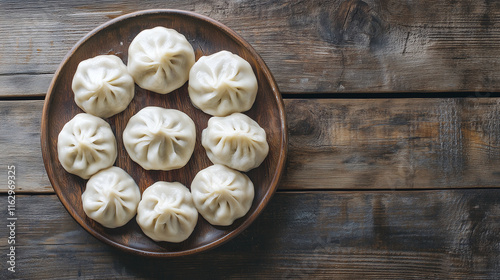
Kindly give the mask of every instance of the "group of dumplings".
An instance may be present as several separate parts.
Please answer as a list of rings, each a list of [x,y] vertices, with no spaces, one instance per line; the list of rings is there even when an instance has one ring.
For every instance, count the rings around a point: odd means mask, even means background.
[[[183,35],[172,29],[156,27],[140,32],[129,45],[128,66],[114,55],[101,55],[82,61],[78,66],[72,82],[75,103],[84,111],[65,124],[58,137],[57,147],[59,160],[63,168],[68,172],[89,180],[82,195],[83,208],[88,217],[109,228],[116,228],[126,224],[134,217],[145,234],[155,241],[181,242],[188,238],[196,226],[199,212],[212,225],[227,226],[246,214],[251,207],[254,196],[254,185],[247,175],[243,173],[259,166],[267,156],[269,149],[265,131],[251,118],[241,113],[250,109],[255,101],[257,90],[257,80],[249,63],[237,55],[224,51],[202,57],[196,62],[193,48]],[[138,185],[126,171],[113,165],[117,156],[117,143],[111,127],[103,118],[108,118],[125,110],[134,97],[136,84],[145,89],[162,94],[170,93],[185,84],[189,80],[188,92],[193,105],[204,112],[213,116],[202,133],[202,145],[213,165],[198,172],[191,184],[191,190],[177,182],[157,182],[150,186],[141,194]],[[155,107],[145,107],[130,118],[123,132],[123,144],[130,158],[146,170],[169,170],[181,168],[187,164],[193,154],[196,138],[195,123],[188,115],[178,110]]]

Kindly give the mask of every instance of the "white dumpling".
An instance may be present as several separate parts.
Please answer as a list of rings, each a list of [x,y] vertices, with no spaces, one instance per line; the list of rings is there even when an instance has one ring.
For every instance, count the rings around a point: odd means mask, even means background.
[[[147,170],[169,170],[181,168],[187,164],[194,150],[196,138],[195,124],[189,116],[179,110],[156,107],[146,107],[141,110],[135,115],[131,117],[123,133],[123,139],[124,145],[131,159]]]
[[[208,114],[216,116],[225,116],[237,112],[243,112],[249,110],[252,106],[255,100],[258,88],[257,80],[252,68],[248,62],[239,56],[228,51],[222,51],[208,56],[201,57],[192,67],[189,74],[189,83],[188,92],[193,105]]]
[[[73,78],[72,85],[72,89],[74,93],[74,100],[79,107],[86,112],[99,117],[107,118],[125,110],[133,98],[135,90],[134,80],[128,72],[127,68],[119,57],[112,55],[100,55],[80,62]]]
[[[83,208],[88,217],[96,221],[107,228],[114,228],[122,226],[128,222],[135,216],[138,204],[141,196],[139,188],[131,176],[121,168],[113,166],[112,167],[102,170],[92,176],[86,184],[86,188],[82,196]]]
[[[215,164],[222,164],[235,169],[245,172],[257,167],[262,163],[268,154],[269,148],[266,138],[266,132],[259,125],[259,124],[246,115],[239,113],[235,113],[225,117],[213,117],[209,119],[207,128],[202,131],[202,144],[205,149],[210,160]]]
[[[155,28],[143,30],[134,38],[129,47],[128,52],[128,71],[133,77],[136,83],[141,87],[148,90],[163,94],[168,93],[182,86],[188,79],[189,71],[195,61],[194,51],[191,45],[183,35],[174,30],[163,27],[155,27]]]
[[[153,184],[144,191],[138,207],[136,221],[146,235],[155,241],[182,242],[190,236],[196,225],[198,218],[198,213],[194,205],[190,191],[182,184],[177,182],[162,182],[161,181]]]
[[[112,166],[116,159],[117,155],[117,145],[115,137],[109,124],[101,118],[85,113],[79,113],[71,120],[65,124],[58,136],[57,148],[58,152],[58,158],[63,168],[68,172],[79,176],[82,178],[87,179],[102,169]]]
[[[254,196],[254,186],[249,177],[242,173],[222,165],[217,164],[199,171],[190,185],[194,203],[199,212],[211,225],[229,226],[237,219],[244,216],[249,210],[252,204]]]

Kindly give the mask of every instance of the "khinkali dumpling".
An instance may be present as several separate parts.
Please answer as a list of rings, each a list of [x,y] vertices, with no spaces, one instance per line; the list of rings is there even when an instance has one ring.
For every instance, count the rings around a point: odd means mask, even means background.
[[[243,112],[249,110],[252,106],[255,100],[258,88],[256,77],[249,63],[239,56],[228,51],[222,51],[208,56],[201,57],[192,67],[189,74],[189,85],[188,90],[190,98],[195,107],[199,108],[205,113],[216,116],[225,116],[237,112]]]
[[[92,176],[86,184],[86,189],[82,195],[83,208],[88,217],[98,222],[102,225],[109,228],[116,228],[124,225],[134,217],[136,213],[137,207],[141,197],[139,188],[131,176],[121,168],[113,166],[112,167],[102,170]]]
[[[80,62],[73,78],[72,85],[72,89],[74,93],[74,100],[79,107],[86,112],[99,117],[106,118],[110,117],[124,110],[129,104],[134,96],[135,86],[132,76],[128,73],[127,68],[119,57],[112,55],[100,55]]]
[[[157,107],[146,107],[141,110],[135,115],[131,117],[123,133],[123,139],[124,145],[131,159],[147,170],[169,170],[181,168],[187,164],[194,150],[196,136],[195,125],[193,121],[189,116],[182,112],[174,109],[168,109]]]
[[[109,124],[101,118],[85,113],[79,113],[71,120],[65,124],[58,136],[57,148],[58,152],[58,158],[64,169],[68,172],[79,176],[82,178],[87,179],[102,169],[112,166],[116,159],[117,155],[117,145],[115,137]]]
[[[222,165],[216,164],[198,172],[191,184],[191,190],[194,203],[199,212],[210,224],[214,225],[227,226],[232,224],[236,219],[244,216],[251,207],[254,196],[254,186],[250,179],[244,174],[235,170]]]
[[[163,94],[168,93],[182,86],[188,79],[189,71],[195,61],[194,51],[190,43],[186,40],[185,36],[172,29],[159,26],[151,29],[147,29],[142,31],[134,38],[129,47],[128,54],[128,69],[137,84],[141,87],[148,90]]]
[[[225,117],[213,117],[209,119],[207,128],[202,131],[202,144],[205,149],[210,160],[215,164],[223,164],[234,169],[246,172],[260,165],[268,154],[269,148],[266,138],[266,134],[259,124],[246,115],[239,113],[235,113]]]
[[[176,182],[160,182],[155,183],[149,187],[143,192],[142,199],[139,204],[137,212],[137,222],[146,235],[155,241],[181,242],[187,239],[193,231],[196,225],[198,217],[198,213],[193,203],[191,192],[183,184]]]

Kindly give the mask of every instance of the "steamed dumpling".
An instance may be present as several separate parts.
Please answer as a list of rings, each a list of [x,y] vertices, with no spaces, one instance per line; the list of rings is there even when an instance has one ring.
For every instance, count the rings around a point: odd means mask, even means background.
[[[128,54],[128,71],[133,77],[136,83],[141,87],[148,90],[163,94],[168,93],[182,86],[188,79],[189,71],[195,61],[194,51],[190,43],[186,40],[185,36],[172,29],[161,27],[155,27],[155,28],[143,30],[134,38],[129,47]]]
[[[198,213],[193,203],[192,196],[189,190],[183,184],[176,182],[160,182],[155,183],[149,187],[143,192],[142,199],[139,204],[137,212],[137,222],[146,235],[155,241],[181,242],[187,239],[193,231],[196,225],[198,217]]]
[[[194,203],[199,212],[211,225],[229,226],[237,219],[244,216],[251,207],[254,196],[254,186],[250,179],[244,174],[225,166],[216,164],[198,172],[191,184],[191,190]]]
[[[68,172],[79,176],[85,180],[102,169],[112,166],[116,159],[117,155],[117,145],[115,137],[109,124],[102,119],[86,113],[79,113],[71,120],[65,124],[58,136],[57,148],[58,152],[58,158],[63,168]]]
[[[124,225],[134,217],[136,213],[137,207],[141,197],[139,188],[131,176],[121,168],[113,166],[112,167],[102,170],[97,173],[90,178],[86,185],[86,189],[82,195],[83,208],[88,217],[98,222],[102,225],[109,228],[116,228]]]
[[[168,109],[157,107],[146,107],[140,111],[130,119],[123,133],[123,139],[124,145],[131,159],[147,170],[169,170],[181,168],[187,164],[194,150],[196,136],[195,125],[193,121],[189,116],[182,112],[174,109]]]
[[[134,97],[135,87],[132,76],[128,73],[127,68],[119,57],[112,55],[101,55],[82,61],[78,66],[72,81],[72,89],[74,93],[74,99],[77,105],[83,110],[88,113],[99,117],[106,118],[110,117],[124,110],[129,104]]]
[[[266,134],[259,124],[246,115],[239,113],[235,113],[226,117],[213,117],[209,119],[207,128],[202,131],[202,144],[205,149],[210,160],[215,164],[222,164],[235,169],[245,172],[257,167],[262,163],[268,154],[269,148],[266,138]]]
[[[205,113],[216,116],[225,116],[237,112],[243,112],[249,110],[252,106],[256,97],[258,87],[256,77],[249,63],[239,56],[228,51],[222,51],[208,56],[201,57],[193,66],[189,74],[189,85],[188,90],[190,98],[195,107],[199,108]]]

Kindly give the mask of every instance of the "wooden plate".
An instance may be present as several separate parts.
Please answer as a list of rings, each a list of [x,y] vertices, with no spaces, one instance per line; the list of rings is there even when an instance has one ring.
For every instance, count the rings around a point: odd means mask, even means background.
[[[41,144],[44,163],[51,183],[60,200],[74,219],[93,236],[106,243],[124,250],[142,255],[165,257],[191,254],[215,247],[235,236],[251,224],[269,201],[276,189],[283,171],[287,149],[287,132],[283,101],[271,73],[264,62],[251,46],[233,31],[215,20],[191,12],[175,10],[147,10],[126,15],[110,21],[92,31],[75,45],[62,62],[52,81],[46,97],[43,112],[41,130]],[[198,223],[193,233],[186,241],[179,243],[155,242],[144,235],[134,219],[124,226],[116,229],[107,229],[87,217],[82,208],[81,195],[85,188],[86,181],[77,176],[67,173],[62,167],[57,157],[57,137],[65,123],[82,111],[75,103],[71,85],[72,79],[78,64],[83,60],[102,54],[115,54],[127,64],[128,46],[141,30],[161,26],[172,28],[185,35],[195,50],[196,59],[203,55],[207,55],[223,50],[228,50],[241,56],[251,64],[258,80],[259,89],[255,103],[246,114],[255,120],[265,129],[270,148],[268,156],[261,166],[247,173],[255,185],[255,199],[247,215],[235,221],[233,225],[225,227],[211,225],[200,216]],[[188,96],[187,83],[179,89],[166,95],[153,93],[136,86],[136,93],[134,99],[125,111],[105,120],[109,122],[116,136],[118,147],[118,155],[115,165],[124,169],[135,179],[142,192],[155,181],[178,181],[189,187],[192,180],[198,171],[211,165],[201,144],[201,132],[206,126],[210,116],[193,107]],[[171,171],[147,171],[131,160],[124,148],[122,140],[122,133],[130,117],[146,106],[157,106],[181,110],[190,116],[197,125],[197,141],[192,158],[184,168]]]

